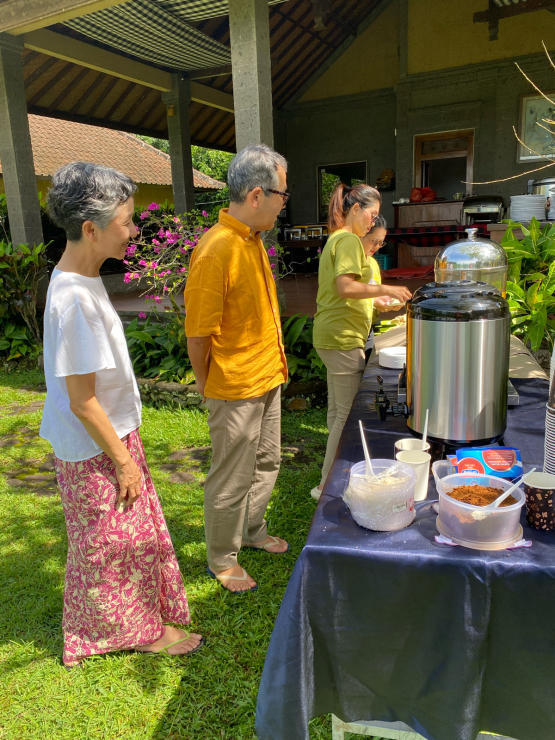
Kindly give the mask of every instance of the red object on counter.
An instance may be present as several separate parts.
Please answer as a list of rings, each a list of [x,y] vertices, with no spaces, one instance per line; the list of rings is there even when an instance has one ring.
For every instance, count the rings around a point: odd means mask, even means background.
[[[410,194],[410,202],[430,202],[436,200],[438,194],[432,188],[426,187],[419,188],[417,187],[412,187]]]

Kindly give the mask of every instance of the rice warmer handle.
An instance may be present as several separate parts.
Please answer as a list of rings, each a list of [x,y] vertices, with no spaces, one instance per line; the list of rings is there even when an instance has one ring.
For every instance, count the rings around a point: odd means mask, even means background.
[[[407,308],[407,401],[409,412],[407,425],[416,434],[422,435],[427,408],[429,411],[428,436],[431,440],[456,445],[469,443],[487,444],[501,438],[506,426],[507,390],[509,360],[510,316],[508,304],[497,289],[486,283],[467,280],[427,284],[416,290]]]

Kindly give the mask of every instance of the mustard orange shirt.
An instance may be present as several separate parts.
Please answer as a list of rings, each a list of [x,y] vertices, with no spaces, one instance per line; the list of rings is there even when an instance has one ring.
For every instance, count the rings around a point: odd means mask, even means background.
[[[185,290],[185,330],[188,337],[211,337],[211,352],[209,370],[205,391],[207,397],[228,400],[235,400],[258,397],[287,380],[287,367],[282,339],[281,326],[275,283],[267,255],[260,236],[222,209],[217,223],[201,238],[192,255]]]

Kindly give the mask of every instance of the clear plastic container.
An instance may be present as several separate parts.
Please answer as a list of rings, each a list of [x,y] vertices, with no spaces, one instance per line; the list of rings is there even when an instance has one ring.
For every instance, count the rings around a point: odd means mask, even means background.
[[[522,538],[522,528],[520,524],[521,509],[525,502],[525,493],[520,487],[514,490],[511,495],[517,503],[488,510],[483,507],[464,503],[449,496],[449,492],[458,486],[475,484],[497,488],[502,492],[511,487],[512,481],[494,476],[469,473],[453,473],[453,466],[447,461],[438,461],[431,465],[439,498],[439,513],[437,521],[437,527],[440,533],[450,538],[456,543],[473,549],[491,550],[504,549]]]
[[[392,531],[404,528],[412,522],[415,516],[414,501],[415,474],[410,466],[394,460],[380,459],[372,459],[373,475],[366,475],[366,465],[365,461],[354,464],[351,469],[349,483],[343,494],[343,499],[350,510],[354,521],[361,526],[376,531]]]

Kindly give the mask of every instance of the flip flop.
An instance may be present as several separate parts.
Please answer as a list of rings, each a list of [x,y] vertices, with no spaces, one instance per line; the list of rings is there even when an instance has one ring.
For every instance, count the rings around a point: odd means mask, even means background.
[[[205,643],[204,637],[202,637],[198,645],[194,648],[184,653],[173,654],[168,652],[168,649],[173,646],[184,642],[190,638],[190,633],[188,635],[172,642],[159,650],[135,650],[135,652],[151,656],[157,656],[165,654],[171,657],[186,657],[195,653],[201,649]]]
[[[208,566],[206,569],[206,571],[209,576],[217,581],[220,585],[223,588],[230,593],[235,594],[242,594],[257,590],[258,588],[258,584],[250,588],[236,591],[233,591],[226,587],[222,579],[227,580],[243,581],[247,581],[249,577],[247,573],[243,567],[242,570],[242,576],[234,576],[230,575],[218,577]]]
[[[267,538],[272,541],[265,544],[267,545],[257,546],[252,544],[248,545],[243,545],[243,549],[263,550],[271,554],[278,555],[284,554],[289,551],[289,543],[287,543],[287,549],[278,553],[268,549],[268,546],[271,546],[273,544],[277,544],[281,541],[286,541],[279,538],[271,535],[267,535]]]

